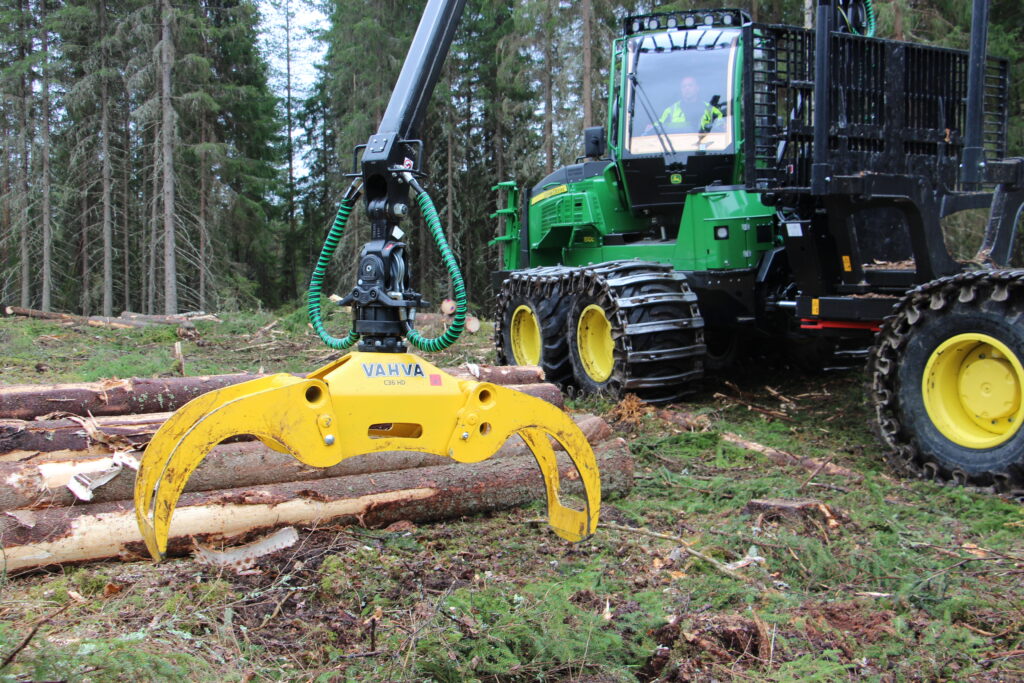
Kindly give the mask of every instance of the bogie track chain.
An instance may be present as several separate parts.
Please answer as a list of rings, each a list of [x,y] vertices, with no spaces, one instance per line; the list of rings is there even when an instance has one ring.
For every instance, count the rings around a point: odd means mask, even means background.
[[[504,312],[513,296],[524,294],[539,302],[554,299],[563,330],[558,343],[545,344],[545,370],[552,381],[567,383],[572,379],[563,369],[559,378],[548,367],[548,348],[559,350],[558,368],[574,351],[567,342],[572,336],[568,327],[577,323],[567,315],[577,300],[596,301],[606,313],[614,342],[614,371],[602,389],[614,395],[633,393],[647,401],[663,403],[676,400],[693,390],[695,382],[703,375],[703,359],[706,352],[703,335],[703,322],[698,309],[696,296],[689,287],[684,274],[673,271],[669,265],[629,259],[584,267],[543,267],[513,273],[501,291],[495,335],[501,359],[512,355],[502,349]]]
[[[893,314],[885,319],[868,356],[868,393],[872,397],[876,431],[889,450],[886,457],[892,467],[903,475],[950,484],[974,486],[1018,496],[1024,495],[1024,457],[1005,472],[992,471],[969,474],[961,468],[945,466],[923,448],[917,435],[905,423],[900,408],[899,370],[914,330],[926,321],[951,312],[953,307],[980,309],[985,306],[993,308],[1015,325],[1024,324],[1024,270],[980,270],[966,272],[928,282],[912,289],[895,305]]]

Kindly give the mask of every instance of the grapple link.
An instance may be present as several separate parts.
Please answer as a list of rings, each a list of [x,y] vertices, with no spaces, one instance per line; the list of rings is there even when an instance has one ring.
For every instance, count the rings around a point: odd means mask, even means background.
[[[135,508],[140,529],[151,555],[158,561],[165,557],[172,514],[190,475],[214,446],[233,435],[252,434],[277,451],[289,453],[304,464],[326,468],[354,455],[397,450],[432,453],[472,464],[489,458],[512,434],[519,434],[533,453],[545,478],[549,523],[558,536],[574,542],[590,536],[596,528],[600,504],[600,479],[593,451],[580,430],[565,413],[545,401],[490,383],[456,379],[413,354],[353,352],[300,379],[283,373],[210,392],[184,405],[156,432],[143,457],[135,486]],[[585,491],[583,511],[567,508],[559,500],[559,471],[549,435],[562,445],[577,469]]]

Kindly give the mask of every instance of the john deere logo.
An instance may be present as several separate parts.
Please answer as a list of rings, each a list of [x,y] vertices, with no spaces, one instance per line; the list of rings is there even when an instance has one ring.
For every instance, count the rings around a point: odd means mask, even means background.
[[[420,365],[415,363],[363,363],[362,368],[365,374],[368,378],[389,377],[425,377],[424,371]]]
[[[671,184],[682,184],[682,175],[677,173],[670,175],[670,180]]]

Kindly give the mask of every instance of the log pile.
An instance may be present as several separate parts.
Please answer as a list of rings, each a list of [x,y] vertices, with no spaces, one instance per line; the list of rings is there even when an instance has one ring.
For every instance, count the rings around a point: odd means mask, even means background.
[[[14,572],[48,565],[107,559],[138,559],[146,557],[132,507],[134,472],[143,447],[171,412],[198,394],[255,377],[249,374],[191,378],[141,379],[70,385],[0,387],[0,517],[1,571]],[[313,527],[326,523],[377,526],[403,520],[425,522],[496,510],[544,499],[543,478],[532,455],[518,437],[512,437],[492,459],[475,465],[456,464],[445,458],[411,451],[361,455],[326,469],[310,468],[243,435],[214,448],[190,479],[171,525],[170,554],[188,554],[196,544],[238,543],[286,525]],[[632,485],[632,461],[624,441],[612,438],[610,428],[600,417],[574,416],[597,453],[604,493],[625,493]],[[561,406],[562,394],[535,368],[498,368],[470,365],[446,371],[453,375],[507,385]],[[579,477],[565,453],[559,455],[564,494],[571,500],[580,494]]]

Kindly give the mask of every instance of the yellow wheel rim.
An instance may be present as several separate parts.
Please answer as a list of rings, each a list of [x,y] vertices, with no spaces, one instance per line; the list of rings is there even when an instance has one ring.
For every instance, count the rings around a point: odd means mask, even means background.
[[[599,383],[608,380],[611,376],[614,364],[614,342],[611,335],[611,326],[602,308],[594,303],[584,309],[579,317],[577,327],[577,344],[578,356],[587,375],[594,381]]]
[[[541,360],[542,342],[539,320],[530,306],[521,305],[512,313],[510,328],[510,340],[515,363],[521,365],[539,365]]]
[[[1019,359],[1007,346],[991,336],[978,333],[968,333],[954,336],[942,343],[930,356],[924,371],[922,389],[926,412],[940,433],[960,446],[976,449],[992,448],[1008,441],[1018,430],[1024,417],[1022,390],[1024,386],[1024,370]]]

